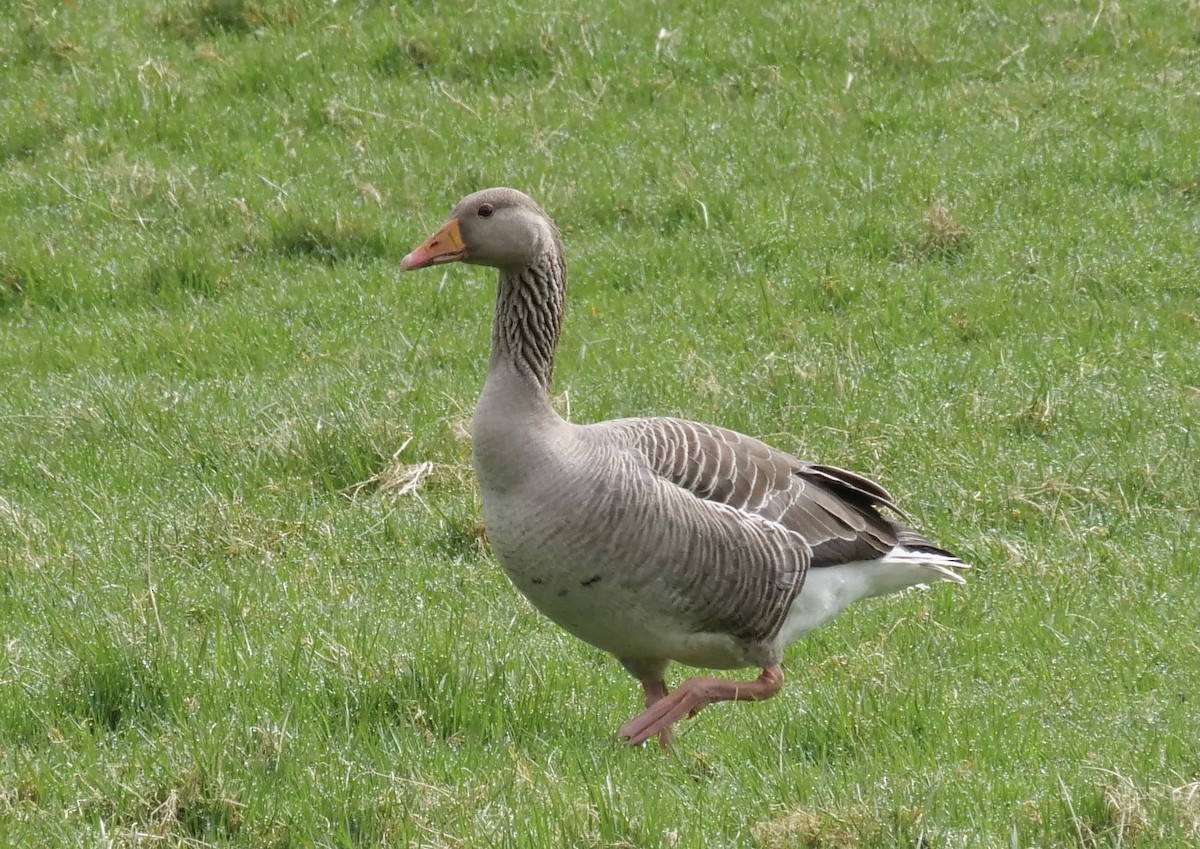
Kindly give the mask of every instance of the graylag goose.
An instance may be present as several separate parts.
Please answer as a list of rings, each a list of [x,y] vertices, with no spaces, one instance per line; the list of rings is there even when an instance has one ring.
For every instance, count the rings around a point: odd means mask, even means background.
[[[567,286],[560,232],[535,200],[512,188],[492,188],[464,197],[441,228],[402,259],[405,271],[458,261],[499,270],[488,372],[473,417],[472,444],[488,539],[506,574],[536,608],[567,631],[614,656],[642,684],[646,710],[620,727],[618,736],[633,745],[657,735],[664,749],[670,746],[672,724],[714,702],[768,700],[784,682],[780,664],[785,647],[836,616],[855,601],[937,581],[961,583],[966,563],[883,511],[904,517],[884,487],[854,472],[795,458],[747,435],[710,425],[666,417],[622,419],[582,425],[565,421],[555,410],[548,393]],[[664,682],[669,661],[705,668],[762,668],[761,676],[749,682],[702,676],[689,678],[671,693]]]

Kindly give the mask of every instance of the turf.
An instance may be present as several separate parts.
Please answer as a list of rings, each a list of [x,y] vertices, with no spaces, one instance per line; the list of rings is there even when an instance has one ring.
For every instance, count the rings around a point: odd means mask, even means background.
[[[0,807],[0,843],[16,846],[457,847],[1185,847],[1200,839],[1200,445],[1200,163],[1200,14],[1189,3],[647,3],[479,4],[197,0],[173,3],[0,3]],[[680,414],[761,435],[785,449],[878,476],[940,542],[974,563],[969,585],[865,603],[788,652],[785,692],[765,704],[715,706],[683,727],[675,757],[621,747],[612,732],[639,707],[637,688],[612,661],[543,621],[508,584],[484,543],[465,430],[486,362],[493,275],[459,267],[400,277],[398,261],[470,189],[510,184],[536,195],[563,227],[573,282],[555,397],[575,421],[649,413]]]

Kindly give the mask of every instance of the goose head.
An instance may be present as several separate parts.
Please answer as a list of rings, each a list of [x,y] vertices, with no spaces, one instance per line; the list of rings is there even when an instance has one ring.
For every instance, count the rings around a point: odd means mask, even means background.
[[[538,204],[522,192],[509,188],[491,188],[468,195],[455,206],[446,222],[432,235],[406,255],[401,263],[402,270],[410,270],[456,261],[493,267],[506,271],[515,271],[532,266],[546,252],[557,249],[560,243],[556,228]]]

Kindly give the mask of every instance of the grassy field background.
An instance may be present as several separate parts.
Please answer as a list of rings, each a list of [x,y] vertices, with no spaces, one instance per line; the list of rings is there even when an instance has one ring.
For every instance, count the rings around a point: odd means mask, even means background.
[[[117,4],[0,1],[0,844],[13,846],[462,847],[1188,847],[1200,840],[1200,275],[1200,11],[1189,2],[800,3],[404,3],[216,0]],[[863,604],[788,652],[785,692],[763,705],[716,706],[682,728],[676,758],[619,746],[612,732],[640,706],[636,684],[613,662],[542,621],[508,584],[483,543],[465,432],[486,362],[493,274],[459,267],[400,277],[397,262],[468,190],[510,184],[536,195],[564,229],[573,284],[555,391],[575,421],[660,412],[724,424],[882,479],[934,537],[975,564],[969,585]]]

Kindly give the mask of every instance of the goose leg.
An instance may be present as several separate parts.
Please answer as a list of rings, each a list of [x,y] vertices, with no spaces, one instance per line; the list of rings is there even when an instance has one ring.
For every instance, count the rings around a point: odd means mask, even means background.
[[[720,701],[765,700],[776,694],[782,686],[783,678],[781,669],[778,665],[765,668],[759,678],[752,682],[740,682],[708,677],[694,677],[681,684],[674,693],[657,697],[651,705],[650,687],[643,681],[647,696],[647,710],[624,724],[618,731],[619,736],[631,745],[639,745],[655,734],[667,733],[673,724],[686,716],[694,715],[707,705]]]
[[[668,696],[669,692],[664,681],[660,679],[640,679],[645,695],[645,710],[647,711],[660,701]],[[664,728],[658,733],[660,748],[664,751],[670,751],[672,744],[672,735],[669,728]]]

